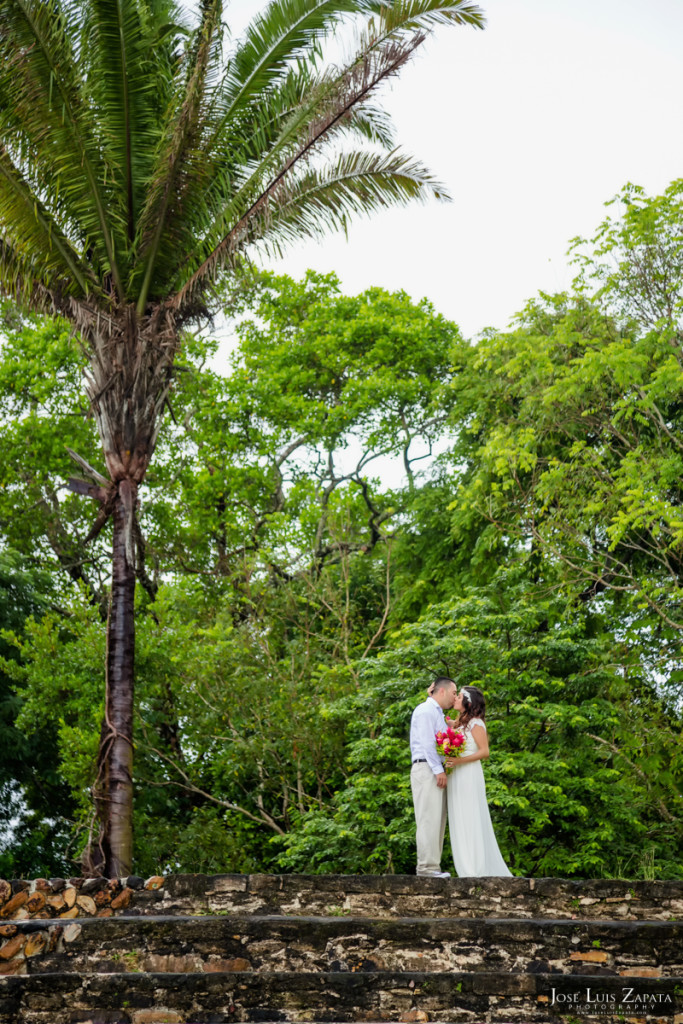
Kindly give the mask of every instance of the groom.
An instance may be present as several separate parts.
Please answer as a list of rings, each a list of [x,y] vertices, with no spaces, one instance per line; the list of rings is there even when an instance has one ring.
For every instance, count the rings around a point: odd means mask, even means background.
[[[454,681],[446,677],[438,677],[430,689],[430,694],[422,704],[415,708],[411,719],[410,742],[412,764],[411,773],[411,785],[416,821],[417,861],[417,875],[443,878],[450,877],[450,873],[441,871],[440,866],[447,815],[446,789],[447,777],[441,759],[436,751],[435,732],[446,730],[444,711],[452,708],[457,695],[457,687]]]

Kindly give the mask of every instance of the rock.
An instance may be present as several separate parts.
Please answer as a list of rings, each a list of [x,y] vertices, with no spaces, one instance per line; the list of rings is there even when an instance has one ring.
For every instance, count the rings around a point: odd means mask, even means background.
[[[61,892],[65,888],[66,884],[65,880],[62,878],[53,878],[49,880],[53,893]]]
[[[133,890],[127,887],[111,900],[111,906],[113,910],[123,909],[129,906],[133,894]]]
[[[134,890],[142,889],[145,884],[144,879],[139,876],[131,875],[126,879],[126,886]]]
[[[81,935],[82,929],[82,925],[75,922],[65,926],[63,930],[63,934],[64,942],[69,943],[74,941]]]
[[[225,960],[224,959],[207,962],[204,965],[204,973],[225,972],[229,972],[252,971],[252,967],[251,962],[243,958],[234,958]]]
[[[0,960],[8,960],[17,955],[24,945],[26,937],[23,933],[19,933],[3,944],[0,948]]]
[[[75,904],[78,892],[74,887],[70,886],[64,890],[63,895],[67,908],[72,908]]]
[[[3,903],[11,897],[12,893],[12,889],[10,883],[4,879],[0,879],[0,904]]]
[[[0,909],[0,917],[5,918],[9,918],[15,916],[15,912],[22,907],[28,898],[28,893],[24,890],[18,892],[6,903]]]
[[[64,929],[62,925],[54,925],[48,929],[48,943],[47,952],[53,952],[57,946]]]
[[[35,920],[38,919],[48,920],[51,919],[52,915],[49,911],[45,909],[41,909],[41,910],[31,915],[31,918]]]
[[[13,918],[15,920],[24,920],[29,919],[31,915],[29,913],[23,905],[21,908],[14,913]]]
[[[18,975],[27,974],[27,969],[26,962],[24,958],[7,961],[0,961],[0,976]]]
[[[107,906],[110,904],[112,897],[111,893],[105,890],[101,890],[94,895],[94,901],[97,907],[102,907]]]
[[[41,892],[48,893],[52,891],[50,883],[47,879],[41,878],[35,879],[34,888],[35,890]]]
[[[98,911],[96,915],[98,917],[113,917],[113,911],[108,907]]]
[[[634,967],[632,968],[622,969],[618,972],[620,976],[631,977],[638,977],[657,978],[661,977],[662,971],[661,967]]]
[[[12,891],[15,894],[22,891],[27,891],[30,887],[30,883],[23,879],[13,879],[11,883]]]
[[[0,937],[4,938],[8,938],[16,934],[18,929],[16,924],[10,923],[0,925]]]
[[[147,890],[157,890],[164,885],[164,876],[151,876],[145,883],[144,888]]]
[[[80,911],[78,907],[75,906],[63,912],[58,915],[60,919],[71,919],[79,916]]]
[[[118,879],[112,878],[107,881],[107,888],[110,892],[114,893],[118,893],[122,888],[121,884]]]
[[[86,878],[80,889],[81,894],[93,894],[100,890],[106,886],[106,880],[101,877]]]
[[[91,916],[96,915],[97,907],[95,901],[89,895],[79,895],[77,898],[76,903],[84,912]]]
[[[66,903],[62,894],[58,893],[47,897],[47,903],[54,911],[60,911],[66,907]]]
[[[24,953],[27,958],[36,955],[44,950],[47,944],[47,938],[44,932],[34,932],[28,936],[24,948]]]
[[[603,962],[607,961],[607,953],[599,950],[590,950],[590,951],[570,953],[570,959],[576,961]]]
[[[177,1012],[168,1010],[144,1009],[135,1011],[132,1018],[133,1024],[182,1024],[183,1018]]]
[[[144,960],[141,966],[143,971],[151,973],[194,973],[197,969],[197,957],[189,955],[155,954],[150,954]]]
[[[79,890],[80,890],[85,880],[83,877],[74,877],[69,879],[68,880],[68,885]]]
[[[413,1022],[424,1022],[429,1021],[429,1015],[424,1011],[415,1009],[408,1012],[398,1019],[402,1022],[409,1022],[409,1024]]]
[[[44,892],[40,891],[35,891],[29,895],[25,903],[26,909],[33,915],[44,908],[46,904],[46,897]]]

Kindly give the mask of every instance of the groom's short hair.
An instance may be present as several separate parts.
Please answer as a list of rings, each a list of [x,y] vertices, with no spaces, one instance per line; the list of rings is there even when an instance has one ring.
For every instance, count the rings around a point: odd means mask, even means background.
[[[439,676],[435,680],[433,685],[432,694],[439,690],[444,689],[451,684],[456,685],[454,680],[448,677]]]

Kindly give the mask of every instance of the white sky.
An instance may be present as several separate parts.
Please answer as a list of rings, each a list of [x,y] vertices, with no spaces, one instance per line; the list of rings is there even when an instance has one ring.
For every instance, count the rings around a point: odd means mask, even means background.
[[[283,262],[269,265],[299,277],[307,267],[339,273],[343,288],[352,294],[372,285],[405,290],[415,298],[426,296],[470,337],[488,325],[500,327],[537,291],[567,288],[573,275],[564,256],[571,237],[591,234],[605,214],[603,204],[629,180],[656,194],[683,171],[683,135],[680,122],[683,25],[683,0],[481,0],[488,22],[484,32],[464,27],[440,27],[415,60],[382,95],[397,124],[400,145],[422,160],[448,186],[455,202],[391,210],[355,224],[347,240],[334,234],[322,243],[301,243]],[[254,0],[232,0],[225,17],[237,32],[264,4]]]

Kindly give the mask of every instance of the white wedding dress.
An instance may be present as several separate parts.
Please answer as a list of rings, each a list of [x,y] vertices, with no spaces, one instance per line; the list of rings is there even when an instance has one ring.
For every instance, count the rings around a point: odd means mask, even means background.
[[[512,874],[502,858],[494,832],[488,807],[482,761],[478,760],[454,768],[448,777],[447,790],[448,822],[455,867],[458,877],[508,876]],[[486,728],[484,721],[480,718],[473,718],[462,730],[466,741],[462,757],[476,752],[478,747],[471,731],[471,726],[480,725]]]

